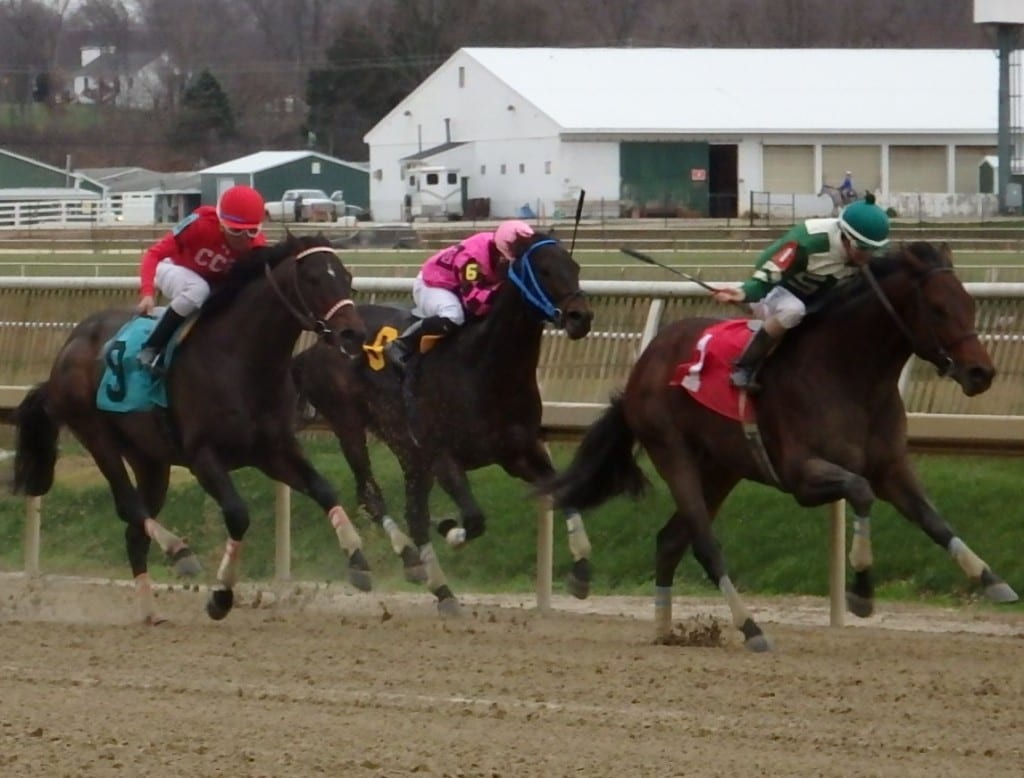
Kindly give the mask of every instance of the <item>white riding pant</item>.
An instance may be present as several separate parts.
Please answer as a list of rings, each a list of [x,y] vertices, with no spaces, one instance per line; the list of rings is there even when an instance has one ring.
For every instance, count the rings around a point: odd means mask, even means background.
[[[413,297],[415,304],[414,313],[422,318],[433,316],[440,316],[448,319],[460,326],[465,322],[465,312],[459,297],[452,291],[442,288],[429,286],[423,282],[421,275],[417,275],[413,285]]]
[[[164,258],[157,266],[155,277],[155,285],[170,301],[169,306],[184,318],[199,309],[210,295],[210,287],[208,282],[195,272],[188,268],[175,264],[170,258]]]
[[[806,306],[804,302],[790,291],[780,286],[776,286],[770,290],[762,300],[752,303],[750,307],[755,316],[764,321],[772,319],[785,329],[790,329],[798,325],[806,315]]]

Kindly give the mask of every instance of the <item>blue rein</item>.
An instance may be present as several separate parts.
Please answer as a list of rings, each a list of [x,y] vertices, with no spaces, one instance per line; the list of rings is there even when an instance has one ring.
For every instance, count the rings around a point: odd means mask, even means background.
[[[539,247],[547,245],[556,245],[557,241],[553,239],[545,239],[532,244],[509,268],[508,278],[520,291],[524,298],[540,312],[547,321],[556,322],[560,318],[561,312],[553,303],[537,279],[530,260],[532,252]]]

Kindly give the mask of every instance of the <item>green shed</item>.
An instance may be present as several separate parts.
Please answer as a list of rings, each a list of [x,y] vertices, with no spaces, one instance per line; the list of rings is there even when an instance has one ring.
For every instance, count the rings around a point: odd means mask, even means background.
[[[348,162],[314,151],[299,150],[295,151],[261,151],[213,166],[200,171],[200,184],[203,204],[214,205],[220,192],[234,184],[247,184],[258,190],[267,201],[279,200],[288,189],[310,188],[323,190],[329,197],[334,191],[343,190],[345,202],[369,209],[369,171],[367,165]]]
[[[105,194],[105,187],[98,182],[79,173],[71,172],[0,148],[0,187],[7,189],[84,189],[101,195]]]

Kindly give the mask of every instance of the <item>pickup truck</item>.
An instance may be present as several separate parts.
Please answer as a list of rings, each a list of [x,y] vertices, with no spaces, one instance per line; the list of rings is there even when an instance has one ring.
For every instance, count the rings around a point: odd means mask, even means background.
[[[279,222],[298,221],[335,221],[337,217],[337,207],[324,191],[313,189],[293,189],[285,191],[280,201],[266,201],[265,206],[266,220]]]

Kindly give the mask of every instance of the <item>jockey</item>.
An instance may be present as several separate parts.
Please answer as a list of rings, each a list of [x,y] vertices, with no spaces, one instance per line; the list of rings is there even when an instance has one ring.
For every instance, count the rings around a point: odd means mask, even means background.
[[[795,327],[805,316],[808,304],[869,261],[874,253],[889,244],[890,220],[869,193],[866,197],[845,207],[837,218],[812,218],[797,224],[763,251],[756,261],[753,275],[738,288],[719,289],[713,297],[723,303],[748,302],[756,318],[763,319],[763,326],[755,333],[734,365],[735,369],[731,376],[733,384],[740,388],[755,390],[754,377],[768,355],[788,329]]]
[[[504,279],[504,267],[519,256],[526,247],[521,241],[534,237],[534,229],[524,221],[512,220],[503,222],[494,232],[484,232],[471,235],[459,243],[444,249],[427,259],[414,282],[413,297],[417,311],[421,317],[386,347],[385,354],[388,361],[403,371],[410,355],[417,352],[422,336],[446,336],[465,323],[467,316],[484,317],[490,309],[493,296]]]
[[[141,299],[137,306],[138,314],[149,315],[154,308],[157,289],[171,300],[168,307],[137,356],[141,365],[155,372],[163,350],[174,332],[187,316],[203,305],[210,293],[210,285],[222,279],[237,259],[254,247],[266,245],[266,239],[262,232],[262,223],[265,215],[263,198],[255,189],[244,185],[235,185],[222,194],[216,207],[201,206],[180,222],[165,236],[144,252],[140,267]]]
[[[855,198],[856,194],[852,179],[852,172],[848,169],[841,184],[839,185],[838,190],[841,196],[841,201],[845,203]]]

